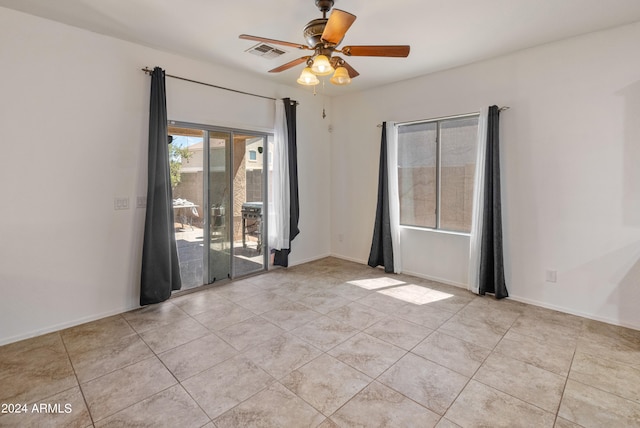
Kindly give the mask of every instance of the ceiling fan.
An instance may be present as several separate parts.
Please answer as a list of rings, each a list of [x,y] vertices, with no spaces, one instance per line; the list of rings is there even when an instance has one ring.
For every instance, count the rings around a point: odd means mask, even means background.
[[[334,73],[330,83],[338,85],[345,85],[360,74],[342,58],[333,54],[339,53],[346,56],[401,57],[408,57],[410,50],[410,45],[376,45],[344,46],[339,50],[338,46],[342,41],[347,31],[356,19],[355,15],[339,9],[333,9],[329,18],[327,19],[327,13],[333,8],[334,0],[315,0],[315,4],[323,14],[322,18],[311,20],[304,28],[303,32],[307,45],[243,34],[239,35],[240,39],[256,41],[292,47],[313,52],[268,71],[274,73],[285,71],[302,63],[307,63],[297,82],[304,85],[316,85],[320,82],[316,76],[324,76]]]

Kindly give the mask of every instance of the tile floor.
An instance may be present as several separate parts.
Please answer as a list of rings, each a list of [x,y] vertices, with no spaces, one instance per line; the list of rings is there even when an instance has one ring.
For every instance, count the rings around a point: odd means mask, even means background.
[[[463,290],[403,275],[390,275],[355,263],[329,258],[173,298],[168,302],[0,347],[0,402],[5,405],[26,404],[27,414],[0,414],[0,426],[5,427],[267,427],[640,427],[640,332],[510,301],[475,296]],[[42,413],[34,412],[34,406],[46,405]]]

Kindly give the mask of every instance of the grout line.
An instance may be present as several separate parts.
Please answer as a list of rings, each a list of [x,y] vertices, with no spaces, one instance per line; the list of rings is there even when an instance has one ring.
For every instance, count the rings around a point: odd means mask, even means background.
[[[91,410],[83,389],[79,380],[75,366],[72,361],[66,343],[60,331],[59,333],[60,339],[62,343],[65,350],[66,355],[69,362],[72,367],[77,384],[79,390],[83,400],[92,425],[96,424],[95,423]]]

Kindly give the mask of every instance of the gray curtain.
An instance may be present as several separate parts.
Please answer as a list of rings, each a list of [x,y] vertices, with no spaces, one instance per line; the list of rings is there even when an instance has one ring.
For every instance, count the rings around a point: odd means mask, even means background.
[[[394,260],[392,242],[391,228],[389,206],[389,199],[388,182],[386,122],[382,124],[382,132],[379,167],[378,194],[376,214],[371,250],[368,261],[368,265],[372,267],[383,266],[386,273],[390,273],[394,272]]]
[[[151,87],[149,129],[148,164],[148,185],[142,260],[140,305],[145,305],[162,302],[170,297],[172,291],[181,289],[181,283],[178,258],[174,232],[174,222],[169,164],[168,136],[166,102],[165,75],[161,68],[155,66],[151,78]]]
[[[488,113],[487,132],[487,143],[485,165],[485,180],[483,220],[479,274],[479,294],[493,293],[497,299],[508,297],[504,274],[501,206],[500,164],[499,149],[499,121],[500,111],[497,106],[491,106]]]
[[[300,232],[298,225],[300,213],[299,201],[298,184],[297,149],[296,122],[296,110],[297,102],[284,97],[283,102],[287,128],[288,138],[287,144],[288,150],[290,201],[290,227],[289,248],[281,250],[274,250],[274,265],[288,267],[289,260],[288,260],[291,249],[291,242]]]

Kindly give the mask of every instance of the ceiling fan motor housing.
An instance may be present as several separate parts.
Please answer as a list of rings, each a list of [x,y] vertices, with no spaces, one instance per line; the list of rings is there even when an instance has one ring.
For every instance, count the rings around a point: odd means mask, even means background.
[[[322,43],[321,38],[326,25],[328,19],[324,18],[319,18],[311,21],[305,26],[303,31],[304,37],[309,47],[314,48],[320,43]]]

